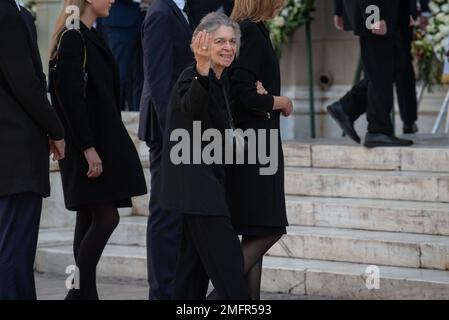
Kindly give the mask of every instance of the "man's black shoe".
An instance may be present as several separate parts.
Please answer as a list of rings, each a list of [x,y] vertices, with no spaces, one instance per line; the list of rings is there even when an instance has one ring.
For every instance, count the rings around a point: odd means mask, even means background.
[[[365,139],[364,146],[369,148],[378,147],[404,147],[413,145],[414,143],[413,141],[404,139],[401,139],[393,135],[389,135],[378,133],[367,133]]]
[[[404,124],[403,129],[403,133],[406,134],[413,134],[417,133],[419,129],[418,128],[416,124],[417,123],[413,123],[413,124],[409,126]]]
[[[354,141],[359,144],[361,143],[361,140],[354,128],[354,122],[350,118],[345,112],[341,103],[340,102],[336,102],[331,105],[327,107],[327,109],[332,118],[336,121],[345,134],[351,138]]]

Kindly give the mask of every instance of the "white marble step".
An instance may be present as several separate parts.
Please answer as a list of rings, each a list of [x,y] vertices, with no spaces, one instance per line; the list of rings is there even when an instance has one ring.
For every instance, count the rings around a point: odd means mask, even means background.
[[[441,172],[449,172],[449,137],[444,135],[424,135],[415,135],[411,137],[415,142],[415,146],[403,148],[381,148],[367,149],[360,145],[356,145],[347,139],[317,139],[312,141],[298,142],[284,142],[284,152],[286,165],[293,166],[323,168],[335,168],[381,170],[418,171]]]
[[[309,197],[292,196],[286,196],[287,213],[290,225],[316,226],[371,230],[415,233],[445,235],[449,235],[449,203],[405,201],[348,198]],[[133,199],[134,206],[133,211],[136,216],[149,216],[148,206],[149,196],[145,196]]]
[[[370,290],[366,288],[367,272],[367,265],[348,263],[274,257],[265,257],[264,262],[262,291],[318,296],[341,299],[449,299],[449,272],[393,267],[379,267],[380,275],[379,290]],[[146,279],[147,275],[146,266],[146,251],[144,247],[121,246],[108,245],[97,268],[98,277],[134,278]],[[35,267],[36,271],[64,274],[67,266],[73,264],[73,257],[71,245],[51,248],[38,248]]]
[[[388,232],[370,231],[334,228],[297,226],[288,227],[288,233],[268,251],[270,255],[288,257],[375,264],[382,265],[447,270],[449,269],[449,236],[442,236]],[[146,247],[146,217],[134,218],[123,218],[120,224],[111,237],[108,243],[112,245]],[[73,244],[73,229],[54,229],[52,230],[41,230],[39,238],[39,247],[69,245]]]
[[[327,197],[350,198],[421,201],[438,202],[449,202],[449,173],[444,174],[416,172],[401,172],[369,170],[332,169],[300,168],[296,168],[288,167],[285,172],[285,192],[290,195]]]
[[[414,234],[344,229],[316,227],[304,227],[294,226],[288,228],[288,234],[270,249],[269,254],[275,256],[283,256],[287,257],[351,262],[358,263],[366,263],[380,265],[432,269],[449,270],[449,236],[424,235]]]
[[[352,198],[301,197],[291,196],[287,196],[286,201],[288,216],[290,225],[297,225],[341,228],[370,230],[442,235],[449,235],[449,203],[442,203],[407,201],[360,199]]]

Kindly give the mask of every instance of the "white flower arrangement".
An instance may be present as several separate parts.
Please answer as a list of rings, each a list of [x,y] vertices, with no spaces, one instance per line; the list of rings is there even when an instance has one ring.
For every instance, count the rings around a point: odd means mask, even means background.
[[[274,47],[278,55],[281,55],[284,44],[288,42],[293,35],[295,31],[308,22],[312,20],[311,14],[314,10],[314,0],[288,0],[284,8],[280,11],[279,15],[267,23],[270,30],[271,38]]]
[[[449,5],[448,0],[433,0],[429,3],[429,7],[432,13],[432,16],[429,22],[429,25],[425,36],[425,40],[432,46],[436,56],[440,61],[443,61],[446,54],[446,49],[449,44]]]

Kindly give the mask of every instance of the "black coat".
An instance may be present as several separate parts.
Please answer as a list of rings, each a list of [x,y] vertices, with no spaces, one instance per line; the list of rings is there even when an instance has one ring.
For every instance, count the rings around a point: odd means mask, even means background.
[[[370,5],[375,5],[379,7],[380,11],[380,19],[386,21],[388,30],[386,36],[387,37],[391,37],[398,36],[400,31],[403,31],[409,29],[411,10],[410,0],[344,0],[344,6],[354,31],[354,35],[363,36],[378,37],[377,35],[373,35],[371,30],[366,27],[366,21],[370,14],[366,14],[366,8]]]
[[[189,15],[191,23],[194,28],[200,23],[201,19],[209,13],[219,10],[221,7],[224,9],[224,13],[229,16],[232,12],[234,1],[232,0],[187,0],[186,5],[187,11]]]
[[[70,210],[76,210],[78,206],[95,203],[115,203],[118,207],[131,206],[130,197],[146,194],[146,184],[141,164],[136,149],[121,120],[119,92],[119,78],[117,65],[111,53],[106,44],[93,28],[89,29],[81,23],[80,29],[83,39],[77,30],[69,30],[62,38],[56,61],[57,65],[52,93],[52,100],[55,107],[62,119],[67,132],[66,158],[59,162],[60,166],[66,207]],[[82,151],[94,146],[103,162],[103,173],[99,178],[89,179],[86,175],[89,167]],[[86,69],[88,76],[87,85],[84,98],[84,83],[82,73],[82,69],[85,47],[87,52],[87,62]]]
[[[239,57],[231,68],[231,93],[235,102],[233,106],[236,125],[244,130],[249,128],[258,129],[280,129],[280,112],[272,110],[274,102],[273,96],[279,96],[281,88],[279,62],[270,40],[268,31],[263,22],[255,23],[249,20],[245,20],[240,25],[242,33],[242,44]],[[278,169],[276,174],[269,176],[260,176],[259,171],[261,165],[235,165],[227,167],[226,178],[226,183],[229,205],[233,222],[238,232],[240,225],[264,227],[284,227],[288,224],[286,216],[284,185],[284,169],[282,145],[279,131],[278,138]],[[256,81],[261,81],[270,95],[264,96],[257,94],[255,85]]]
[[[11,0],[1,0],[0,5],[0,37],[1,41],[0,58],[0,196],[4,196],[27,192],[34,192],[46,197],[50,192],[49,173],[48,136],[58,140],[64,138],[64,131],[62,125],[47,98],[42,69],[36,43],[34,43],[25,23],[22,19],[15,2]]]
[[[347,31],[352,30],[351,23],[347,13],[344,7],[343,0],[334,0],[334,13],[336,16],[340,16],[344,18],[344,29]],[[430,0],[406,0],[409,2],[410,6],[410,15],[416,19],[418,14],[418,8],[417,4],[419,3],[421,12],[427,12],[431,9],[429,9],[429,4]]]
[[[350,20],[345,9],[344,10],[343,0],[334,0],[334,15],[336,16],[343,17],[344,21],[344,30],[347,31],[348,31],[352,30],[352,28]]]
[[[211,128],[218,129],[223,135],[225,128],[229,128],[223,95],[229,91],[229,84],[227,76],[223,74],[220,80],[216,79],[215,74],[211,71],[208,77],[202,77],[196,73],[196,65],[186,68],[180,77],[173,90],[167,116],[167,129],[164,135],[162,158],[162,184],[160,194],[161,206],[165,209],[182,213],[203,215],[222,216],[229,216],[224,186],[224,165],[220,164],[205,165],[201,160],[201,164],[193,164],[193,154],[190,150],[190,163],[174,165],[170,158],[170,152],[179,141],[170,142],[170,134],[177,129],[185,129],[193,139],[193,121],[201,121],[201,134],[206,130]],[[189,146],[193,146],[192,139]],[[202,143],[202,148],[207,144]]]

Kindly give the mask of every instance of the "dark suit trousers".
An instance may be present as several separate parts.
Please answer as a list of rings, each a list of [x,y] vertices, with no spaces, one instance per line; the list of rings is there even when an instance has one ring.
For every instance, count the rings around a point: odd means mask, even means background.
[[[395,37],[380,37],[362,36],[360,38],[361,52],[364,69],[369,79],[367,96],[368,100],[367,109],[368,133],[381,133],[389,135],[394,134],[393,124],[390,116],[394,102],[393,87],[400,65],[400,52],[399,39]]]
[[[412,40],[413,34],[413,30],[410,28],[401,35],[400,43],[400,71],[397,75],[396,80],[396,89],[400,111],[402,121],[406,125],[410,126],[414,124],[418,117],[417,113],[418,113],[416,89],[416,80],[413,63],[413,59],[411,51]]]
[[[151,185],[149,208],[150,214],[147,226],[147,267],[150,290],[149,298],[152,300],[171,300],[173,295],[173,282],[175,277],[176,267],[176,263],[180,245],[181,237],[181,219],[179,213],[169,212],[161,208],[158,202],[158,189],[161,184],[161,169],[162,147],[162,141],[152,141],[149,146],[150,148],[150,163]]]
[[[412,35],[411,31],[400,38],[399,55],[397,71],[395,78],[397,95],[401,118],[404,124],[409,126],[416,122],[417,118],[417,108],[416,83],[412,57],[411,52],[411,40]],[[346,113],[350,116],[353,121],[356,121],[361,115],[367,111],[368,102],[367,97],[369,82],[368,76],[366,76],[350,90],[340,101]]]
[[[36,252],[39,226],[42,206],[42,196],[32,193],[23,193],[4,197],[0,197],[0,300],[36,300],[36,294],[33,268]]]
[[[366,112],[367,108],[367,94],[369,81],[366,76],[354,86],[351,89],[344,97],[339,100],[342,105],[344,110],[350,117],[354,122],[362,115]]]
[[[111,27],[104,27],[104,31],[106,35],[108,44],[119,66],[120,78],[120,83],[121,109],[125,111],[125,104],[128,103],[129,111],[139,111],[140,100],[143,86],[143,62],[141,42],[140,31],[140,24],[129,28]]]
[[[232,226],[229,217],[219,217],[183,214],[183,231],[181,248],[176,275],[174,300],[204,300],[207,293],[209,278],[222,300],[249,300],[248,291],[244,276],[244,261],[238,236]]]

